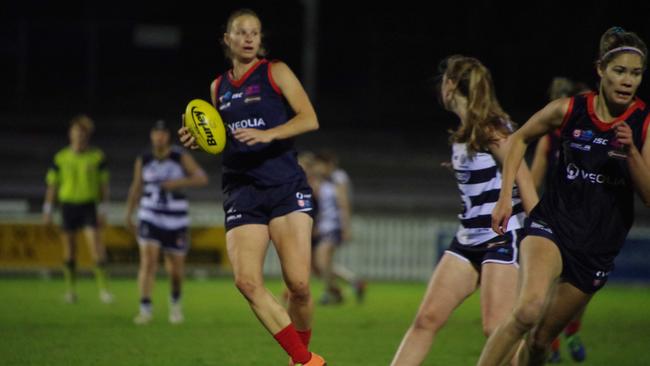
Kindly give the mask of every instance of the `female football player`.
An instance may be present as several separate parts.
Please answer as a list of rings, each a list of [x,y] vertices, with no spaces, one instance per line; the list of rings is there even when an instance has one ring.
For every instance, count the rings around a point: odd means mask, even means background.
[[[519,229],[523,224],[525,214],[530,211],[538,199],[528,169],[523,165],[517,174],[518,189],[510,188],[508,205],[513,211],[508,231],[497,234],[490,230],[491,212],[498,197],[502,179],[499,166],[505,155],[506,138],[514,131],[509,117],[502,109],[497,100],[490,71],[478,59],[456,55],[443,60],[440,71],[442,76],[440,92],[440,100],[445,108],[459,117],[460,126],[451,134],[452,152],[452,165],[464,207],[459,217],[460,225],[454,239],[436,267],[415,319],[405,335],[392,362],[392,366],[420,365],[424,360],[438,331],[442,328],[455,309],[478,288],[480,288],[483,332],[487,337],[507,315],[513,306],[517,290]]]
[[[263,326],[270,332],[289,355],[293,363],[312,366],[326,364],[322,357],[307,350],[311,336],[312,302],[309,285],[311,254],[312,194],[303,171],[297,163],[292,137],[317,129],[318,121],[313,107],[299,80],[284,62],[265,60],[261,20],[252,10],[237,10],[229,17],[223,37],[224,50],[233,67],[211,83],[210,89],[213,103],[221,115],[227,130],[227,142],[223,155],[223,188],[227,249],[233,268],[236,285]],[[290,292],[288,310],[284,308],[264,285],[262,268],[269,241],[273,242],[281,262],[284,280]],[[195,140],[184,127],[178,131],[185,146],[195,146]]]
[[[525,125],[510,137],[499,200],[492,214],[493,231],[501,234],[510,229],[510,190],[528,142],[560,127],[560,154],[553,177],[539,203],[532,212],[526,224],[526,236],[521,245],[522,284],[513,311],[486,343],[478,365],[500,365],[508,358],[516,344],[528,333],[520,360],[523,365],[543,365],[550,343],[606,282],[614,261],[624,242],[634,218],[633,191],[637,191],[646,205],[650,205],[650,144],[645,143],[648,130],[650,109],[635,96],[646,65],[647,47],[638,35],[613,26],[602,35],[596,69],[600,79],[599,91],[555,100],[532,116]]]

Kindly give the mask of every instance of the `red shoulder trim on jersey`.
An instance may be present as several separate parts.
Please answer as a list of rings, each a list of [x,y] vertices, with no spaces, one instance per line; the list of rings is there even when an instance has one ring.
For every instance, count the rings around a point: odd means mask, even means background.
[[[213,105],[216,109],[219,101],[218,91],[222,79],[222,75],[218,75],[216,79],[215,80],[215,89],[214,91],[215,99],[213,103]]]
[[[588,113],[592,121],[597,128],[602,131],[606,131],[612,128],[613,125],[617,122],[625,120],[633,113],[638,109],[645,107],[645,103],[640,99],[635,97],[633,102],[624,113],[613,120],[612,122],[608,123],[601,121],[597,116],[595,112],[594,102],[595,92],[592,92],[587,95],[587,101]]]
[[[232,77],[232,69],[227,73],[228,79],[231,84],[235,87],[237,88],[241,87],[250,75],[259,67],[264,64],[268,62],[266,59],[260,59],[257,63],[250,68],[239,80],[234,80]]]
[[[563,118],[562,124],[561,125],[554,133],[558,136],[560,136],[562,131],[567,123],[572,113],[574,105],[574,101],[575,97],[571,97],[569,100],[569,105],[567,110]]]
[[[277,94],[282,95],[282,92],[278,86],[273,78],[271,70],[271,66],[274,65],[272,64],[278,60],[272,60],[269,64],[267,68],[267,72],[269,81],[272,87]]]

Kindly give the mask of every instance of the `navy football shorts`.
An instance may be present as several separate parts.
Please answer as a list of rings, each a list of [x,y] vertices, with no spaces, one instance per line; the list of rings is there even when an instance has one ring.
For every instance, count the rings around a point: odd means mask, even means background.
[[[304,179],[277,186],[265,187],[256,186],[252,184],[242,185],[230,190],[224,202],[225,222],[226,231],[239,226],[249,224],[260,224],[267,225],[274,218],[283,216],[296,211],[304,212],[313,217],[313,203],[312,190]]]
[[[540,219],[535,219],[527,218],[525,222],[524,236],[541,236],[553,242],[559,249],[562,259],[562,267],[561,280],[567,282],[589,295],[599,290],[604,286],[608,279],[612,266],[604,266],[597,264],[610,261],[609,256],[603,256],[579,252],[570,249],[565,246],[558,240],[553,231],[547,223]]]
[[[343,242],[342,236],[342,232],[340,229],[336,229],[325,233],[319,233],[313,237],[312,242],[312,246],[317,246],[322,243],[330,243],[336,246],[340,246]]]
[[[172,230],[160,228],[153,224],[143,220],[139,221],[138,234],[138,241],[140,245],[142,245],[150,243],[161,246],[164,252],[175,254],[186,254],[190,245],[187,227]]]
[[[504,235],[495,237],[483,243],[473,246],[461,245],[455,237],[446,252],[470,263],[475,267],[478,268],[485,263],[490,263],[513,264],[518,266],[518,249],[521,238],[521,229],[509,231]]]

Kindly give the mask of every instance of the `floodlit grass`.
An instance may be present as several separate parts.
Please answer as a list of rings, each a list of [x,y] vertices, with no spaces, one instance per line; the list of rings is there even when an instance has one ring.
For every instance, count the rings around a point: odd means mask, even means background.
[[[81,279],[78,285],[79,303],[71,305],[63,302],[63,282],[59,280],[21,279],[1,279],[0,287],[0,365],[108,365],[150,365],[154,366],[181,365],[202,366],[287,365],[287,357],[275,341],[260,325],[228,278],[188,281],[184,293],[185,323],[174,327],[167,322],[167,303],[168,283],[162,279],[157,282],[154,297],[155,318],[152,324],[140,327],[133,325],[132,320],[138,309],[136,280],[114,280],[110,285],[116,296],[116,303],[108,305],[100,303],[93,280]],[[338,307],[316,307],[312,349],[326,357],[330,366],[361,365],[387,365],[414,315],[425,288],[424,283],[370,283],[366,304],[356,305],[348,292],[348,302]],[[584,319],[582,337],[587,346],[588,357],[584,365],[650,365],[650,288],[608,284],[593,300]],[[478,296],[473,296],[460,307],[437,338],[425,365],[474,365],[484,342],[480,325]],[[270,281],[269,286],[277,295],[282,291],[279,281]],[[563,345],[564,364],[571,364],[568,353]],[[320,294],[321,284],[314,283],[315,298]]]

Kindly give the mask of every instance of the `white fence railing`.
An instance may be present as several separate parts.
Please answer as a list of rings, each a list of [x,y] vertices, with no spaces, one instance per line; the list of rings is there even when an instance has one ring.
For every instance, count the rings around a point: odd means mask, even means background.
[[[393,280],[425,280],[429,278],[438,259],[440,248],[446,247],[455,229],[453,224],[444,223],[431,219],[427,219],[373,216],[355,216],[352,224],[353,238],[338,250],[336,256],[336,262],[367,278]],[[265,273],[274,276],[280,275],[281,271],[275,250],[271,248],[267,254],[265,265]]]
[[[335,261],[366,278],[390,280],[426,280],[430,277],[440,254],[449,244],[455,233],[458,223],[452,220],[440,220],[409,216],[356,214],[352,221],[352,240],[341,247],[337,252]],[[614,275],[624,280],[642,281],[650,282],[650,269],[647,265],[650,261],[650,227],[634,227],[630,233],[625,247],[617,259]],[[191,212],[193,225],[207,226],[223,224],[223,211],[220,204],[192,204]],[[25,220],[30,221],[39,220],[41,216],[35,213],[29,214],[26,203],[18,201],[0,201],[0,219]],[[275,249],[271,245],[265,261],[265,275],[280,276],[281,270]],[[124,206],[120,204],[113,204],[109,209],[109,222],[123,223]]]
[[[389,280],[429,280],[439,256],[447,247],[455,234],[458,224],[452,221],[442,221],[429,218],[398,217],[358,215],[353,218],[353,239],[338,251],[334,260],[366,278]],[[626,244],[616,261],[616,268],[611,279],[626,281],[650,282],[650,269],[646,266],[650,261],[650,228],[635,227],[631,230]],[[267,254],[265,265],[265,274],[279,276],[281,271],[275,250],[271,248]]]

